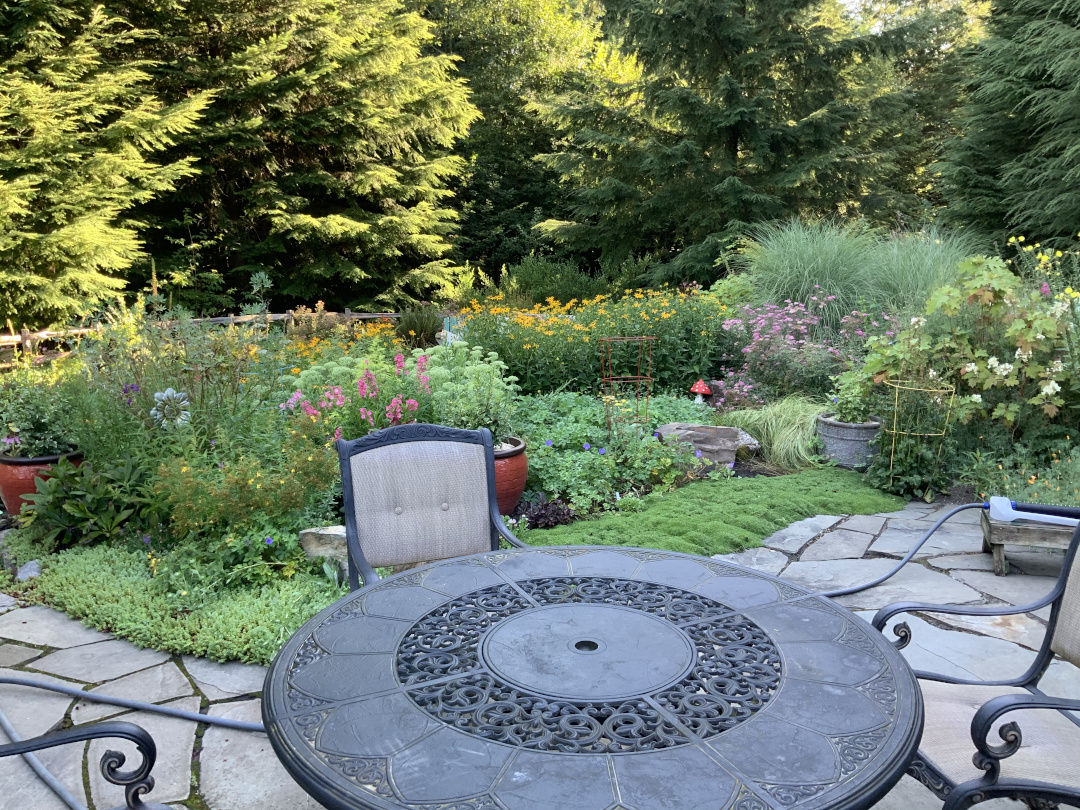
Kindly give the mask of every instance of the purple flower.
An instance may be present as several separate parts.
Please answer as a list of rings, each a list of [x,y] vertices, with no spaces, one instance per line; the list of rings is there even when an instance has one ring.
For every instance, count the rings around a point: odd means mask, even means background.
[[[838,398],[837,397],[833,397],[832,400],[833,403],[837,403],[838,402]]]
[[[587,450],[591,449],[591,445],[587,442],[583,444],[583,448],[586,450]]]
[[[270,537],[266,537],[264,542],[268,545],[272,545],[274,539]]]
[[[142,537],[142,542],[145,544],[150,544],[151,542],[151,538],[148,534],[144,534]]]
[[[215,446],[217,440],[211,439],[210,446],[211,444],[211,447]]]
[[[606,451],[605,448],[600,448],[598,452],[599,452],[600,455],[604,455]]]
[[[549,447],[553,445],[553,441],[549,439],[547,441],[546,439],[545,445]]]
[[[733,469],[735,464],[734,461],[728,464],[728,468],[731,469]]]
[[[698,450],[694,453],[697,458],[701,458],[702,456],[702,451]]]

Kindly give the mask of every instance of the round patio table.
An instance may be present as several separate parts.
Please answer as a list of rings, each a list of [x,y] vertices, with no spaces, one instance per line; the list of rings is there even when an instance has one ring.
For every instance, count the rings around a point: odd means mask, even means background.
[[[376,582],[345,597],[307,622],[283,648],[266,675],[262,712],[272,746],[288,771],[318,802],[334,810],[421,808],[428,810],[777,810],[871,807],[900,779],[917,749],[923,722],[921,695],[911,670],[888,641],[848,610],[776,578],[717,560],[644,549],[574,546],[491,552],[438,562]]]

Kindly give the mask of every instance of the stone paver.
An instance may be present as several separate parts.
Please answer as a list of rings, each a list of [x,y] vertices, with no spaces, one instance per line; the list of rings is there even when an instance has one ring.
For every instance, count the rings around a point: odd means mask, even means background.
[[[714,555],[713,559],[728,562],[757,570],[773,575],[779,574],[788,563],[788,557],[782,553],[765,547],[752,549],[737,553],[720,555]]]
[[[830,531],[814,542],[800,555],[800,561],[819,561],[843,559],[857,559],[862,558],[873,539],[873,535],[866,533],[841,528]]]
[[[133,672],[163,663],[171,656],[167,653],[150,649],[140,649],[130,642],[118,639],[114,639],[58,651],[50,654],[34,662],[33,669],[89,683],[115,679]]]
[[[867,533],[873,535],[878,534],[884,526],[886,518],[876,515],[856,515],[849,518],[837,528]]]
[[[148,801],[161,803],[186,800],[191,790],[191,762],[197,724],[183,720],[145,712],[133,712],[116,718],[142,726],[153,738],[157,747],[157,760],[152,774],[155,784],[153,791],[143,798]],[[119,751],[127,757],[125,769],[133,768],[141,759],[134,745],[124,740],[102,739],[91,742],[88,751],[91,795],[97,807],[115,807],[124,805],[124,789],[107,782],[101,774],[98,764],[103,754],[109,749]],[[164,705],[196,713],[199,708],[199,698],[191,697],[177,700]]]
[[[979,571],[957,571],[953,576],[957,579],[983,592],[1013,605],[1019,606],[1035,602],[1048,594],[1057,582],[1056,578],[1029,576],[1015,573],[1004,577],[999,577],[991,573]],[[1034,614],[1045,620],[1049,620],[1050,606],[1036,610]]]
[[[72,700],[68,697],[54,692],[11,684],[0,684],[0,706],[17,733],[25,739],[45,733],[61,722]],[[0,669],[0,676],[34,679],[67,686],[72,684],[56,678],[10,669]]]
[[[931,536],[916,554],[916,558],[932,556],[978,552],[982,551],[982,535],[978,527],[953,527],[943,526]],[[905,556],[932,525],[908,520],[890,520],[887,527],[870,547],[870,551],[900,557]]]
[[[982,597],[977,591],[944,574],[931,571],[920,565],[908,563],[895,575],[880,585],[862,592],[837,598],[838,603],[850,608],[879,608],[893,602],[908,601],[943,602],[953,604],[966,604],[980,601]],[[884,575],[895,565],[895,561],[886,559],[864,559],[804,562],[791,563],[782,574],[783,578],[817,591],[828,591],[854,586]]]
[[[1003,616],[972,616],[941,614],[930,614],[934,620],[958,629],[967,630],[1019,644],[1033,650],[1038,650],[1046,633],[1046,624],[1023,614]]]
[[[954,515],[945,522],[944,527],[947,528],[959,524],[980,525],[982,510],[978,509],[968,509]],[[934,522],[935,522],[946,515],[950,511],[960,504],[944,506],[934,509],[919,519]]]
[[[176,698],[191,695],[193,690],[190,682],[173,662],[167,662],[163,664],[104,684],[89,691],[94,693],[150,703],[159,703]],[[118,706],[82,700],[72,709],[71,716],[73,723],[79,724],[121,713],[128,710]]]
[[[886,513],[878,513],[878,516],[887,518],[918,519],[924,517],[931,512],[936,510],[938,507],[931,504],[926,504],[919,502],[909,502],[903,509]]]
[[[204,735],[201,754],[200,791],[210,810],[267,810],[271,808],[294,810],[320,810],[321,806],[302,790],[279,763],[265,735],[210,726]],[[261,722],[260,700],[251,700],[213,706],[209,714],[249,722]]]
[[[15,644],[0,644],[0,667],[15,666],[33,658],[41,654],[40,650],[35,649]]]
[[[989,571],[993,571],[993,560],[990,554],[980,552],[975,553],[946,555],[928,558],[927,562],[934,567],[946,571],[955,569]]]
[[[209,700],[214,701],[262,691],[267,668],[256,665],[232,662],[221,663],[191,656],[183,656],[182,661],[186,670]]]
[[[87,627],[60,612],[44,606],[30,606],[0,616],[0,638],[58,648],[67,648],[110,639],[109,635]]]
[[[42,782],[20,756],[0,758],[0,807],[22,810],[69,810],[68,806],[50,789]],[[36,753],[42,763],[79,802],[86,802],[86,797],[82,782],[82,745],[66,745]],[[7,736],[0,730],[0,742],[9,742]]]
[[[830,528],[841,520],[841,516],[817,515],[791,524],[787,527],[776,532],[762,541],[764,546],[789,553],[796,552],[816,536]]]
[[[16,607],[18,603],[16,599],[9,595],[0,593],[0,613],[10,610]]]

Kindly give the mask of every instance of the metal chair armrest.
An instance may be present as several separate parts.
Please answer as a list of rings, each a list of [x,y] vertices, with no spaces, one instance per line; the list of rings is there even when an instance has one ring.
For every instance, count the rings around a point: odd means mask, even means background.
[[[128,740],[135,745],[142,758],[137,767],[127,771],[119,770],[125,761],[125,754],[107,749],[101,760],[100,767],[105,780],[125,788],[126,806],[132,810],[148,810],[162,805],[146,805],[140,797],[153,789],[154,781],[150,774],[156,760],[156,746],[150,734],[141,727],[131,723],[119,721],[109,721],[51,733],[26,740],[0,745],[0,758],[25,754],[67,744],[102,738],[116,738]]]
[[[993,730],[994,723],[1003,715],[1016,710],[1043,709],[1080,711],[1080,700],[1031,694],[1027,695],[1002,695],[991,699],[979,708],[972,720],[970,734],[977,751],[973,759],[976,766],[988,773],[988,780],[996,781],[1000,771],[1000,760],[1009,757],[1019,749],[1022,741],[1022,734],[1019,726],[1014,720],[1001,726],[998,733],[1003,741],[1002,745],[991,745],[989,738]]]

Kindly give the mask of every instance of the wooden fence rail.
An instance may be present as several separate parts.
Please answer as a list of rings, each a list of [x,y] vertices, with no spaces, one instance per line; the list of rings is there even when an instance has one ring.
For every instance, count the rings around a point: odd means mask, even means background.
[[[43,341],[76,337],[101,331],[101,325],[94,327],[53,331],[49,330],[34,332],[24,329],[17,335],[0,335],[0,348],[19,346],[25,354],[32,354],[39,343]],[[286,321],[287,328],[295,324],[295,313],[290,310],[282,314],[236,315],[191,319],[191,323],[198,323],[218,325],[231,325],[255,322],[278,321]],[[343,313],[323,312],[320,316],[342,317],[351,320],[368,320],[400,317],[400,313],[385,312],[381,313],[354,313],[347,308]],[[161,326],[170,322],[160,322]]]

